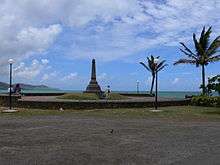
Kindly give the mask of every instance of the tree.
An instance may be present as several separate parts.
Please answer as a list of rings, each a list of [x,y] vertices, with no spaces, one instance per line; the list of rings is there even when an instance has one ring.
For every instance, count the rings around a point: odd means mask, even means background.
[[[194,52],[183,43],[181,41],[180,45],[181,44],[183,48],[180,48],[181,52],[182,52],[189,58],[184,58],[179,60],[174,63],[174,65],[181,64],[191,64],[196,65],[196,67],[202,66],[202,92],[205,96],[206,92],[205,79],[205,66],[206,66],[210,63],[215,62],[220,60],[220,56],[218,49],[220,46],[220,36],[219,36],[216,38],[210,43],[210,36],[212,32],[212,27],[209,27],[207,31],[205,27],[204,26],[199,39],[198,41],[194,32],[193,34],[193,39],[195,50]]]
[[[218,92],[219,96],[220,94],[220,75],[218,75],[211,78],[208,78],[208,82],[207,87],[206,87],[209,94],[209,95],[212,94],[212,91]]]
[[[145,62],[140,62],[140,64],[146,68],[149,72],[151,72],[152,77],[152,81],[151,85],[150,94],[153,94],[153,91],[155,79],[156,71],[158,72],[164,68],[164,67],[168,65],[164,63],[167,61],[164,60],[160,62],[157,64],[155,64],[155,59],[157,58],[158,60],[159,56],[155,57],[151,55],[150,57],[147,57],[147,64],[143,63]]]

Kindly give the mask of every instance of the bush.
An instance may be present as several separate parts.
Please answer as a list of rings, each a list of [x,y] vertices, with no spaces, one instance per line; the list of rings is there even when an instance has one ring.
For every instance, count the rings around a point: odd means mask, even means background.
[[[100,98],[97,94],[93,93],[68,93],[70,94],[65,94],[56,98],[61,99],[77,100],[99,100]],[[112,100],[120,100],[127,99],[127,97],[125,96],[123,96],[117,93],[110,93],[110,95],[105,99]]]
[[[204,96],[195,96],[192,98],[192,102],[191,100],[192,105],[201,106],[220,106],[220,97],[216,97]]]
[[[70,94],[65,94],[62,96],[57,97],[60,99],[64,99],[77,100],[99,100],[99,96],[97,94],[91,93],[68,93]]]
[[[109,97],[106,98],[109,100],[120,100],[127,99],[127,97],[119,94],[117,93],[110,93]]]

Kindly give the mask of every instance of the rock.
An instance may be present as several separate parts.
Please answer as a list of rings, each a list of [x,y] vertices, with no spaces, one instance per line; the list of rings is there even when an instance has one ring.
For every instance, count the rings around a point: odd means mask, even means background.
[[[62,108],[62,107],[58,110],[62,112],[65,110]]]

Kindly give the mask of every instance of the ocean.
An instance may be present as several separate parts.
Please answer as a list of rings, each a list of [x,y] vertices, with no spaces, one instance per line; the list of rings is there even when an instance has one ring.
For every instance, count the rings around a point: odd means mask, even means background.
[[[159,91],[158,94],[158,96],[162,97],[173,98],[184,98],[186,94],[187,95],[199,95],[200,93],[201,92],[189,91]],[[81,91],[64,90],[49,89],[45,89],[43,90],[24,90],[21,92],[28,93],[72,93],[83,92]],[[127,93],[138,93],[135,91],[114,91],[112,92]],[[0,90],[0,93],[7,93],[7,91],[5,90]],[[147,93],[144,91],[140,91],[140,93]]]
[[[190,96],[193,95],[200,95],[201,93],[202,92],[188,91],[158,91],[158,95],[159,97],[174,98],[185,98],[186,95]],[[137,93],[137,91],[118,91],[121,93]],[[143,93],[143,94],[147,92],[145,91],[141,91],[138,93]]]

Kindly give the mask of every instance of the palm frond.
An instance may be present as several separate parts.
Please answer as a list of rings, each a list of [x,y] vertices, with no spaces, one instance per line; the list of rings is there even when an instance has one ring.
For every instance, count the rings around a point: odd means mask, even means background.
[[[200,44],[197,40],[196,38],[196,34],[194,32],[193,35],[193,39],[195,47],[197,52],[197,56],[201,56],[204,55],[205,52]]]
[[[215,62],[220,61],[220,55],[217,55],[208,59],[208,62]]]
[[[209,57],[213,55],[218,52],[218,50],[220,46],[220,36],[216,37],[215,39],[210,45],[207,51],[208,52],[206,52]]]
[[[154,71],[155,70],[154,59],[155,58],[150,57],[152,58],[147,57],[148,61],[147,60],[148,64],[148,69],[149,67],[150,71]]]
[[[158,69],[163,66],[166,61],[165,60],[161,61],[157,66],[157,70]]]
[[[186,52],[188,53],[185,55],[190,54],[196,56],[196,54],[191,51],[183,42],[180,42],[180,44],[184,47],[185,51]]]
[[[182,52],[190,58],[192,58],[196,60],[199,58],[193,54],[191,54],[180,48],[181,53]]]
[[[157,72],[161,71],[163,69],[167,66],[169,65],[167,64],[166,64],[161,67],[157,69]]]
[[[207,31],[205,31],[205,26],[204,26],[202,31],[201,34],[199,42],[203,50],[207,50],[209,43],[210,35],[212,32],[211,28],[212,29],[211,25]]]
[[[182,64],[196,64],[197,63],[196,60],[185,59],[181,59],[177,61],[173,64],[175,65]]]
[[[147,70],[151,72],[151,70],[145,63],[141,62],[139,63],[147,69]]]

